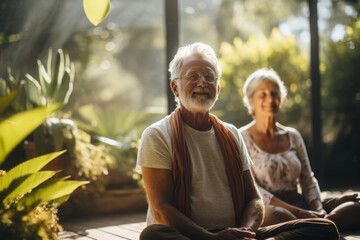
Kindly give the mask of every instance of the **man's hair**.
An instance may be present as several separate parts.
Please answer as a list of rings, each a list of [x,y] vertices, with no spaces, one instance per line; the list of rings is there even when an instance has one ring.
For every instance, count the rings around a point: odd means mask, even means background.
[[[279,91],[280,99],[280,105],[283,103],[286,98],[287,92],[287,90],[283,82],[275,71],[271,69],[259,69],[250,75],[245,82],[243,88],[243,93],[244,95],[243,100],[244,104],[247,108],[250,115],[254,114],[249,102],[249,99],[252,98],[256,88],[263,82],[271,82],[275,84]]]
[[[176,78],[180,76],[183,61],[188,57],[193,56],[198,56],[207,61],[211,63],[215,69],[216,74],[217,78],[216,80],[219,80],[222,74],[220,65],[217,58],[216,54],[212,48],[208,45],[201,42],[195,42],[197,43],[190,44],[179,48],[176,54],[173,59],[170,63],[169,65],[169,69],[168,69],[171,75],[169,80],[173,80]]]

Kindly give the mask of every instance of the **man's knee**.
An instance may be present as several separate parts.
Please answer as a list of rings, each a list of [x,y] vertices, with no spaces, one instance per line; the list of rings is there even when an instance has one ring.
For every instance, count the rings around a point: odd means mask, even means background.
[[[154,224],[147,227],[141,232],[139,240],[155,240],[153,239],[160,240],[189,240],[185,236],[181,235],[176,229],[170,226],[163,225],[159,224]]]

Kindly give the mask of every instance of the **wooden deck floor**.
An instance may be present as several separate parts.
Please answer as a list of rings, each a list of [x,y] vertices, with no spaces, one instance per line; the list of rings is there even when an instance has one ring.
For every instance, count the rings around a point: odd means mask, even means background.
[[[144,229],[146,225],[145,221],[146,217],[146,212],[141,212],[124,214],[111,214],[93,217],[86,217],[68,220],[60,222],[64,229],[65,230],[57,235],[62,239],[67,240],[130,240],[135,240],[139,239],[140,232]],[[356,231],[357,232],[342,233],[340,240],[360,240],[360,230]],[[337,196],[341,194],[354,192],[354,191],[350,189],[345,191],[339,191],[323,192],[321,197],[328,197]],[[357,188],[356,192],[360,192]]]
[[[92,239],[105,240],[132,240],[139,239],[140,232],[145,228],[146,224],[145,221],[146,215],[145,211],[140,213],[122,214],[114,214],[94,217],[74,219],[61,222],[61,224],[65,230],[57,235],[62,239],[67,240],[88,240]]]

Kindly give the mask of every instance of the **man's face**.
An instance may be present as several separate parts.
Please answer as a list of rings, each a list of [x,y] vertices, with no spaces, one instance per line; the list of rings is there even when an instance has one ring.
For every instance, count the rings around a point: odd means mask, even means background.
[[[217,98],[220,88],[219,82],[218,82],[215,70],[211,63],[199,57],[195,56],[190,56],[183,61],[182,70],[176,85],[175,88],[173,87],[174,94],[179,98],[180,104],[188,110],[194,113],[204,113],[210,110]]]

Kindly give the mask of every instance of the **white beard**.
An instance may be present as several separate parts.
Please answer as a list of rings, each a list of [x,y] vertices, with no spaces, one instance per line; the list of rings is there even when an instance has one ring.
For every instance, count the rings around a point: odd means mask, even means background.
[[[179,83],[178,85],[179,97],[180,105],[182,105],[189,111],[195,114],[196,113],[205,113],[209,111],[213,106],[217,99],[217,96],[212,98],[207,98],[204,96],[191,97],[191,93],[186,97],[181,90],[180,85]]]

